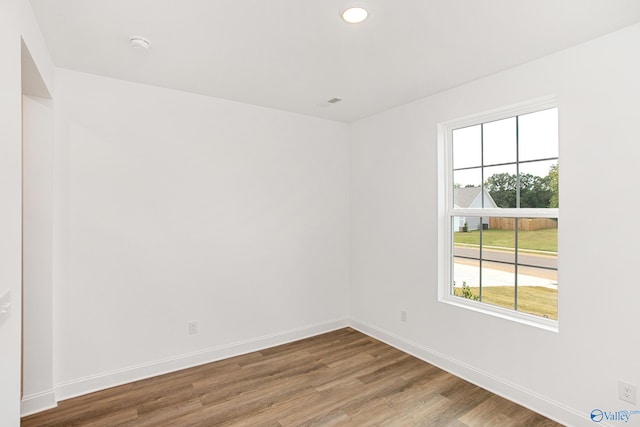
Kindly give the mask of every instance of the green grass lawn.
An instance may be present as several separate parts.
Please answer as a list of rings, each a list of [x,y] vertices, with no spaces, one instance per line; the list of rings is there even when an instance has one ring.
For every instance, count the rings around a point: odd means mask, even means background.
[[[533,231],[518,231],[519,249],[526,249],[544,251],[557,252],[557,228],[551,229],[544,229]],[[482,230],[483,245],[508,248],[514,248],[514,239],[515,234],[513,230],[494,229]],[[465,232],[454,232],[454,243],[463,244],[473,244],[478,245],[480,241],[480,230]]]
[[[523,286],[518,288],[518,311],[552,319],[557,320],[557,290],[543,287]],[[514,308],[514,288],[506,286],[496,286],[492,287],[483,287],[482,298],[482,302],[512,309]],[[457,296],[461,296],[462,292],[461,287],[456,287],[453,292]],[[470,288],[473,295],[478,296],[479,292],[479,288]]]

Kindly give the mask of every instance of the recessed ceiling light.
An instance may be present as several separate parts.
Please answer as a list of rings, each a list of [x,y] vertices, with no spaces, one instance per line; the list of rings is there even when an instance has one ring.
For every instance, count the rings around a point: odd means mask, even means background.
[[[343,20],[349,23],[355,24],[360,23],[367,19],[368,15],[368,11],[364,7],[360,6],[354,6],[346,9],[342,12],[342,16]]]
[[[148,50],[150,46],[150,41],[146,38],[139,36],[131,36],[130,38],[130,42],[133,48],[135,49],[139,49]]]

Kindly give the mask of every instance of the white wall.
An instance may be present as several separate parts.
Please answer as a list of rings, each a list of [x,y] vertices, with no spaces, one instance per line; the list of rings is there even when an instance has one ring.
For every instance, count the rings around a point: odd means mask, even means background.
[[[28,1],[24,0],[3,0],[0,4],[0,56],[2,63],[0,70],[0,138],[0,199],[3,205],[0,214],[0,296],[10,291],[12,298],[12,312],[7,321],[0,325],[0,424],[4,426],[19,426],[20,400],[21,273],[21,96],[21,36],[29,49],[44,81],[51,92],[53,80],[53,66],[37,26]]]
[[[595,408],[614,410],[639,408],[617,400],[617,383],[619,378],[640,385],[640,348],[638,342],[637,246],[631,232],[611,227],[625,208],[640,206],[640,193],[635,190],[640,149],[637,125],[640,121],[640,56],[636,54],[640,39],[640,24],[627,29],[525,65],[357,122],[353,126],[351,184],[351,314],[357,327],[572,426],[588,424],[588,414]],[[559,334],[437,302],[439,209],[438,204],[437,123],[548,95],[559,97],[560,143],[560,211]],[[408,311],[408,323],[400,322],[400,309]],[[640,425],[639,415],[629,425]],[[604,203],[590,203],[596,197]]]
[[[59,399],[144,376],[267,346],[345,325],[348,312],[348,128],[345,124],[60,69],[56,75],[56,186],[55,209],[60,236],[55,248],[59,256],[55,280],[55,376]],[[188,336],[187,323],[193,319],[199,322],[199,334]]]
[[[56,405],[53,387],[52,332],[52,317],[53,221],[52,217],[53,179],[53,113],[51,100],[37,97],[23,96],[23,301],[23,393],[22,414]]]

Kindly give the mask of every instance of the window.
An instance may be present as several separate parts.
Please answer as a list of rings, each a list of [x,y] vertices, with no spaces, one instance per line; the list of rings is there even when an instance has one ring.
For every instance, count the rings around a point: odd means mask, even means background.
[[[447,123],[441,127],[441,140],[444,145],[442,192],[445,205],[442,228],[444,248],[441,300],[497,315],[552,328],[557,328],[558,248],[559,196],[558,189],[558,110],[553,102],[546,100],[463,120]]]

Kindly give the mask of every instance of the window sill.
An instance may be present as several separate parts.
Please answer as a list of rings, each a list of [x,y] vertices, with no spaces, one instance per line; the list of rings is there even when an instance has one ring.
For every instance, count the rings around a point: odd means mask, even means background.
[[[443,297],[439,298],[439,302],[491,316],[541,329],[551,332],[558,333],[559,329],[558,321],[544,318],[496,306],[464,299],[464,298],[448,295]]]

